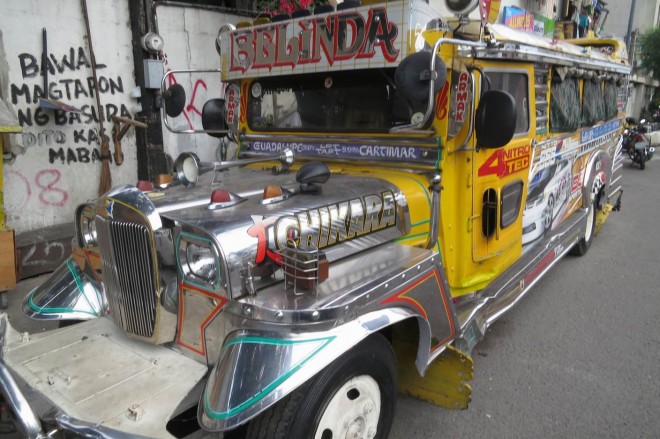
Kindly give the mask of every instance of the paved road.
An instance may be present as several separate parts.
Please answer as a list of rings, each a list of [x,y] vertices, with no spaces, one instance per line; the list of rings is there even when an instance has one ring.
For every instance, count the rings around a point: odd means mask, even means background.
[[[649,162],[644,172],[627,164],[624,169],[625,189],[622,212],[612,214],[586,256],[565,258],[509,313],[493,325],[488,336],[474,350],[473,400],[468,410],[458,412],[445,410],[409,397],[401,396],[391,439],[436,438],[544,438],[660,437],[660,294],[658,270],[660,235],[655,232],[660,213],[660,158]],[[44,276],[22,282],[17,290],[9,293],[12,324],[35,332],[54,325],[27,321],[17,309],[18,301],[30,290],[45,280]]]
[[[660,217],[660,158],[655,158],[643,172],[629,163],[624,164],[624,194],[622,211],[612,213],[585,257],[566,257],[510,312],[492,326],[488,335],[475,349],[472,401],[468,410],[456,412],[442,409],[409,397],[401,397],[391,439],[436,438],[623,438],[660,437],[660,274],[660,235],[656,232]]]

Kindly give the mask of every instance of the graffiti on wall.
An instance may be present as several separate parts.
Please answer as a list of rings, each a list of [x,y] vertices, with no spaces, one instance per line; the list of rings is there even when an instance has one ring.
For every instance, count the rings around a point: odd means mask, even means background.
[[[182,114],[186,120],[189,128],[191,130],[195,129],[191,116],[195,114],[201,117],[202,114],[196,103],[197,95],[199,88],[203,88],[206,92],[208,89],[206,83],[203,79],[197,79],[193,86],[193,90],[192,95],[188,104],[183,108]],[[178,82],[174,74],[170,74],[167,79],[168,87],[170,87]],[[172,69],[167,68],[168,72]]]
[[[16,186],[17,190],[21,191],[19,199],[23,200],[24,205],[28,203],[32,200],[34,194],[41,204],[45,206],[52,206],[61,207],[65,205],[69,198],[69,193],[59,185],[63,175],[59,170],[46,168],[38,171],[32,181],[21,172],[13,169],[8,169],[5,173],[7,177],[11,177],[22,183]]]
[[[48,150],[46,157],[51,164],[93,163],[102,159],[99,151],[100,139],[98,127],[101,117],[95,104],[95,82],[93,76],[81,77],[81,72],[91,72],[91,61],[83,47],[72,48],[60,54],[52,54],[42,59],[41,55],[21,53],[17,56],[22,81],[10,84],[10,100],[17,110],[19,122],[23,128],[22,143],[24,148],[41,147]],[[107,66],[96,62],[99,95],[118,96],[125,92],[124,81],[120,75],[105,74]],[[80,112],[53,111],[40,107],[38,102],[41,98],[59,100],[75,107],[78,102],[83,103],[79,107]],[[106,103],[102,106],[103,120],[108,122],[113,115],[132,117],[125,104]],[[44,87],[43,79],[46,72],[48,76],[47,87]],[[49,129],[39,129],[47,125]]]

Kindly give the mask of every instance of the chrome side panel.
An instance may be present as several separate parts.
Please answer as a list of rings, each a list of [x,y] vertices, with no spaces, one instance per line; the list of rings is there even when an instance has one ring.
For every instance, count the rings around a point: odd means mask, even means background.
[[[582,194],[583,205],[586,209],[592,203],[598,193],[602,192],[606,196],[599,201],[601,205],[609,200],[609,196],[621,190],[621,169],[623,164],[622,145],[623,138],[620,133],[620,125],[619,128],[605,135],[598,148],[590,155],[585,168],[585,174],[583,179]],[[617,122],[621,123],[621,119]]]
[[[104,304],[102,290],[98,283],[92,281],[83,272],[73,259],[69,258],[51,275],[47,281],[32,291],[22,302],[22,310],[29,317],[36,320],[59,320],[63,319],[86,320],[95,318],[104,314]]]
[[[521,300],[542,277],[553,266],[584,236],[588,211],[581,207],[550,234],[521,256],[517,262],[499,276],[497,280],[474,296],[458,304],[456,311],[460,332],[455,344],[462,351],[470,353],[476,344],[484,337],[489,326]]]
[[[610,199],[616,204],[618,204],[618,198],[622,191],[622,171],[624,158],[623,157],[623,138],[621,135],[612,153],[613,160],[612,161],[612,166],[607,188],[608,203]]]
[[[432,359],[439,355],[454,338],[457,332],[455,315],[444,276],[440,256],[432,251],[392,244],[375,247],[368,255],[364,253],[333,263],[333,277],[320,284],[316,293],[296,295],[281,284],[268,287],[257,294],[229,303],[223,314],[239,324],[223,345],[218,363],[212,371],[199,407],[198,420],[204,428],[213,431],[225,431],[246,422],[297,388],[369,335],[409,318],[417,319],[420,336],[416,362],[417,369],[422,375]]]
[[[243,331],[233,335],[225,344],[218,363],[212,372],[198,408],[198,418],[204,429],[215,431],[225,431],[247,422],[310,379],[333,361],[372,333],[405,319],[416,316],[409,310],[393,308],[363,316],[347,324],[329,331],[311,332],[298,335],[294,334],[270,333]],[[239,371],[240,377],[234,376]]]

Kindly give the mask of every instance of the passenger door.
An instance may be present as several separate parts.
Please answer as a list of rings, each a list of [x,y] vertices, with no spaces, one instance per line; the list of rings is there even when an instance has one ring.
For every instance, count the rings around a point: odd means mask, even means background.
[[[516,102],[517,116],[514,137],[506,146],[495,149],[476,149],[473,154],[473,219],[472,223],[473,249],[473,262],[479,262],[506,253],[515,258],[520,254],[522,234],[522,205],[527,186],[528,172],[531,159],[531,140],[534,134],[530,99],[533,74],[532,69],[514,68],[483,68],[484,76],[481,81],[483,90],[504,90],[511,94]],[[491,268],[496,269],[501,264],[495,263]]]

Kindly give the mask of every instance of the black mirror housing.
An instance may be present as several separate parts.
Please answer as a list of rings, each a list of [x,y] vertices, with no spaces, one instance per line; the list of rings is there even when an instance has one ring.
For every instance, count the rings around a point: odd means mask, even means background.
[[[491,90],[483,93],[476,112],[475,121],[477,144],[478,148],[498,148],[507,144],[512,138],[515,131],[517,116],[517,112],[516,103],[512,95],[507,92],[500,90]]]
[[[437,93],[445,83],[447,76],[447,70],[445,65],[441,58],[436,55],[434,73],[430,72],[431,59],[432,55],[430,52],[417,52],[405,57],[396,69],[394,81],[397,88],[397,93],[409,100],[414,101],[427,100],[429,93],[429,80],[433,79],[433,94]]]
[[[179,116],[183,112],[185,104],[186,96],[185,90],[181,84],[175,83],[167,89],[163,95],[163,97],[165,104],[165,111],[167,115],[173,118]]]
[[[204,130],[215,131],[224,131],[228,129],[226,122],[226,109],[225,100],[217,98],[208,100],[204,105],[202,109],[202,126]],[[226,133],[206,133],[213,137],[221,138],[226,136]]]

